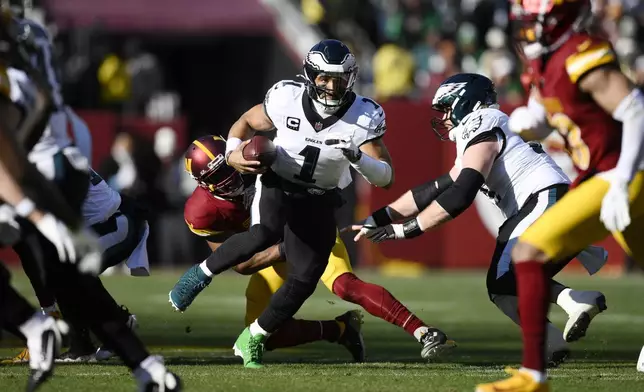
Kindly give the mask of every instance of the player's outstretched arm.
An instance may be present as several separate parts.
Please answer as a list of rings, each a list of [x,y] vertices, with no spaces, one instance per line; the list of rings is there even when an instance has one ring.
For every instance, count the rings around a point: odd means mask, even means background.
[[[644,141],[644,96],[618,68],[610,67],[603,67],[591,71],[580,79],[579,87],[582,91],[591,94],[596,103],[617,120],[623,123],[621,149],[620,155],[616,170],[618,176],[627,183],[631,181],[637,170],[641,160]]]
[[[421,211],[427,207],[444,191],[449,188],[453,182],[452,176],[448,173],[437,178],[417,186],[406,192],[392,203],[373,212],[363,223],[350,226],[343,229],[342,232],[347,231],[359,231],[366,227],[368,229],[387,225],[403,219],[414,217]],[[358,235],[355,240],[359,239]]]
[[[356,238],[356,240],[363,236],[374,242],[379,242],[392,239],[405,239],[417,237],[425,232],[438,226],[443,223],[455,218],[472,204],[478,191],[489,174],[500,149],[499,143],[495,140],[491,140],[478,143],[467,148],[462,159],[462,170],[454,169],[449,174],[456,180],[432,202],[414,218],[399,224],[393,224],[366,231],[361,231]]]
[[[612,232],[625,230],[631,224],[628,185],[641,165],[644,142],[644,96],[640,90],[634,87],[628,78],[616,67],[601,67],[590,71],[581,78],[578,85],[581,90],[590,94],[593,98],[607,113],[611,113],[615,120],[622,122],[622,136],[620,156],[615,169],[603,177],[609,182],[610,186],[602,201],[600,219],[608,230]]]

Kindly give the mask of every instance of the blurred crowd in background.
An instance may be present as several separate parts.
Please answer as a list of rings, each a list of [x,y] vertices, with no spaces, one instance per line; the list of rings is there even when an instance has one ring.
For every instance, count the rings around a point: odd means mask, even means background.
[[[308,22],[319,27],[326,35],[336,37],[346,42],[357,51],[362,65],[361,72],[362,82],[372,86],[373,96],[382,101],[391,98],[431,99],[437,85],[452,74],[462,72],[477,72],[490,77],[496,84],[500,99],[511,106],[522,103],[525,95],[520,79],[523,67],[513,51],[510,38],[511,30],[507,12],[508,0],[292,0],[299,5]],[[644,84],[644,0],[593,0],[594,11],[602,21],[603,28],[608,33],[625,67],[637,83]]]
[[[297,9],[305,23],[319,30],[322,36],[339,39],[347,43],[356,54],[360,64],[359,91],[382,102],[391,99],[430,100],[438,84],[447,77],[458,72],[477,72],[487,75],[496,83],[500,100],[507,105],[516,106],[525,101],[525,91],[520,81],[522,66],[512,50],[506,0],[286,0]],[[99,22],[89,27],[68,29],[60,33],[47,13],[47,4],[37,0],[29,16],[46,24],[54,38],[62,75],[64,96],[68,105],[81,110],[110,110],[122,116],[140,116],[154,122],[170,122],[185,115],[197,104],[181,93],[181,75],[167,69],[167,63],[178,60],[176,51],[170,54],[160,50],[167,42],[150,45],[150,39],[142,40],[139,35],[105,35]],[[206,129],[193,117],[187,117],[187,134],[183,141],[171,126],[159,126],[151,143],[121,126],[106,157],[92,166],[117,190],[143,200],[155,212],[150,251],[152,262],[164,265],[195,262],[206,255],[207,249],[201,240],[191,235],[183,221],[183,204],[196,185],[183,171],[182,153],[189,141],[206,133],[226,134],[228,125],[256,98],[236,97],[239,108],[219,111],[220,129]],[[629,75],[640,84],[644,84],[644,0],[596,0],[594,6]],[[275,81],[253,86],[260,94]],[[212,108],[206,105],[200,113],[212,117]],[[212,78],[225,80],[229,75],[216,73]],[[209,54],[221,59],[226,53]],[[235,66],[243,67],[243,61],[237,61]],[[225,87],[213,95],[220,96]]]

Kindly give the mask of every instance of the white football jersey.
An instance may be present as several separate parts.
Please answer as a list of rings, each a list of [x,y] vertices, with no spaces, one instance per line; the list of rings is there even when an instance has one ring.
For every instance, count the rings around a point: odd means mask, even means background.
[[[63,148],[71,145],[71,141],[68,135],[68,122],[67,116],[64,110],[59,110],[52,113],[49,122],[43,134],[36,144],[28,154],[28,158],[33,164],[44,158],[49,158],[57,153]],[[37,92],[37,88],[24,71],[13,68],[8,68],[8,74],[11,85],[11,100],[26,112],[33,110]]]
[[[90,184],[86,198],[82,206],[82,214],[87,226],[102,222],[109,218],[119,209],[121,202],[121,198],[120,194],[110,187],[103,178],[90,168]]]
[[[316,111],[307,94],[304,84],[291,81],[282,81],[275,84],[267,93],[264,103],[265,111],[277,129],[276,137],[273,142],[277,147],[277,158],[271,168],[279,176],[289,181],[311,188],[328,189],[345,187],[351,183],[350,163],[339,149],[325,145],[324,138],[331,133],[343,135],[358,146],[383,136],[386,130],[384,109],[371,99],[358,95],[354,95],[353,101],[348,103],[333,115],[323,119]]]
[[[507,218],[515,215],[531,195],[547,187],[558,184],[569,184],[570,180],[549,155],[543,151],[540,145],[526,143],[516,134],[510,131],[507,125],[508,121],[508,115],[496,109],[487,108],[473,111],[463,119],[459,125],[450,131],[450,139],[455,142],[457,151],[456,166],[461,168],[461,160],[466,149],[476,138],[483,137],[490,132],[495,132],[501,150],[492,168],[490,173],[480,191],[494,202],[501,210]]]

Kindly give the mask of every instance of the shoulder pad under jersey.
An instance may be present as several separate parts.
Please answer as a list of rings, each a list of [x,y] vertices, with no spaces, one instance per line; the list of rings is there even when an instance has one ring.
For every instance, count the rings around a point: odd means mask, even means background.
[[[611,44],[607,41],[591,37],[588,37],[580,43],[571,42],[567,44],[574,48],[569,49],[571,53],[566,56],[565,63],[566,72],[571,82],[576,84],[582,76],[594,69],[604,65],[613,63],[617,64],[617,57]]]
[[[273,117],[277,115],[282,110],[289,107],[301,94],[304,88],[304,84],[290,80],[283,80],[273,85],[266,93],[264,101],[264,109],[268,117],[274,120]]]
[[[359,128],[354,137],[354,141],[358,146],[380,138],[383,137],[387,129],[385,112],[382,106],[381,106],[372,99],[358,95],[356,98],[357,107],[355,117],[356,124]]]

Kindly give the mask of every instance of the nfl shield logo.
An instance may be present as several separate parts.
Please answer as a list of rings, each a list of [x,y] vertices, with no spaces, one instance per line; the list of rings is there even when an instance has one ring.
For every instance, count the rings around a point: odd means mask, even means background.
[[[316,122],[314,126],[314,128],[316,131],[320,131],[322,128],[322,123],[320,122]]]

